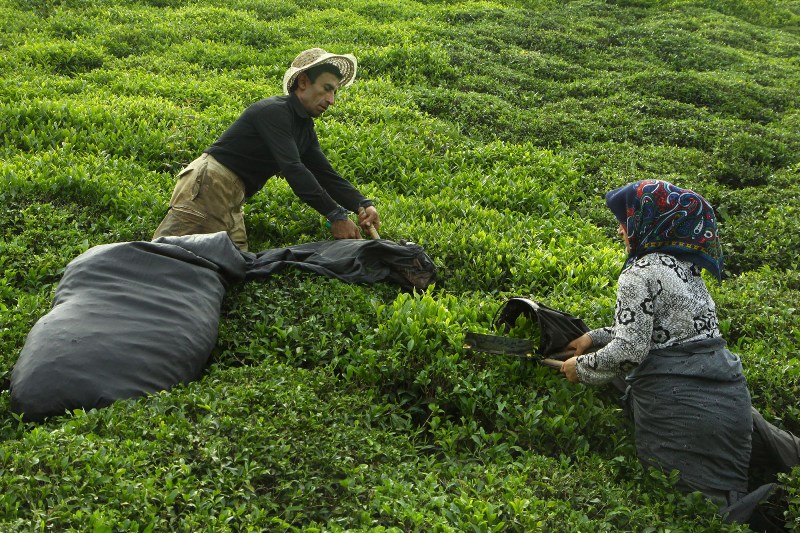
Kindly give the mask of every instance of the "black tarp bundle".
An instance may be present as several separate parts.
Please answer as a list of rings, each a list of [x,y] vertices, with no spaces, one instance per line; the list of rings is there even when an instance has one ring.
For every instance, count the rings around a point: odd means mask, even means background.
[[[284,248],[266,250],[257,254],[248,266],[246,277],[248,280],[267,277],[288,267],[295,267],[351,283],[372,283],[383,281],[395,283],[407,289],[425,289],[436,280],[436,268],[433,262],[419,245],[410,242],[381,240],[353,240],[321,241]]]
[[[406,288],[424,289],[435,280],[435,265],[418,245],[388,241],[325,241],[253,254],[239,251],[225,233],[160,238],[150,242],[140,241],[95,246],[69,263],[56,291],[52,308],[32,328],[11,374],[11,409],[33,421],[68,411],[106,406],[116,400],[141,396],[200,378],[217,339],[222,301],[229,285],[247,279],[263,279],[287,267],[297,267],[352,283],[394,282]]]

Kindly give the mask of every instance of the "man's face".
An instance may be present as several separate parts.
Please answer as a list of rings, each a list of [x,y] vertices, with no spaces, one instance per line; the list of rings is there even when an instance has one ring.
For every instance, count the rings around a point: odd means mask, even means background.
[[[329,106],[334,104],[336,94],[339,88],[340,81],[335,74],[327,72],[322,72],[312,84],[305,72],[299,75],[297,88],[295,93],[308,114],[313,117],[319,117]]]

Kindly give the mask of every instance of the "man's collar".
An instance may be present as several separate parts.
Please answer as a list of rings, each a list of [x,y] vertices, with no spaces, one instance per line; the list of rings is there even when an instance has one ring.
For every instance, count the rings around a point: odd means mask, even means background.
[[[308,113],[294,92],[291,92],[289,96],[289,101],[292,108],[296,114],[302,118],[310,118]]]

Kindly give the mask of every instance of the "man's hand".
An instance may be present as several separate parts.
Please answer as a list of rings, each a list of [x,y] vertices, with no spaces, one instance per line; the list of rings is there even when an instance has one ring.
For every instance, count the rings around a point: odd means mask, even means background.
[[[331,232],[335,240],[336,239],[362,239],[362,236],[358,226],[349,219],[335,220],[331,225]]]
[[[374,206],[367,206],[363,211],[359,210],[359,225],[366,231],[368,231],[371,224],[376,230],[380,230],[380,221],[378,213]]]

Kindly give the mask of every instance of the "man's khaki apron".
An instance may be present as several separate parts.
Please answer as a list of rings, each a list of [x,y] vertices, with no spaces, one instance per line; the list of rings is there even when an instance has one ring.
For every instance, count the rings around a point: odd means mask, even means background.
[[[247,251],[247,239],[242,208],[245,197],[244,185],[239,177],[209,154],[204,153],[182,170],[171,198],[169,211],[155,232],[153,239],[164,236],[177,236],[214,233],[225,230],[233,242],[240,250]]]

